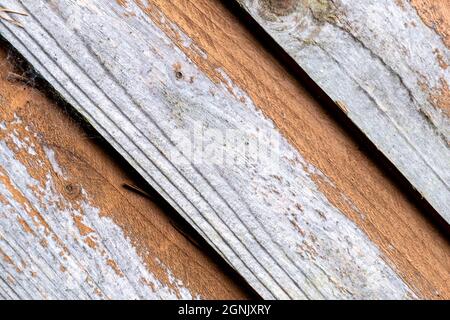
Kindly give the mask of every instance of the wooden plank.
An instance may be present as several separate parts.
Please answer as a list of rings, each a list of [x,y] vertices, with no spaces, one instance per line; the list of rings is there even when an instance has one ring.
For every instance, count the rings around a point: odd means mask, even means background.
[[[450,18],[448,1],[414,1],[374,0],[354,1],[346,0],[334,1],[304,0],[300,1],[286,0],[237,0],[242,6],[326,93],[340,106],[345,106],[345,113],[384,154],[446,221],[450,224],[450,148],[450,93],[448,85],[450,81],[450,57],[448,29]]]
[[[155,195],[150,199],[124,189],[122,185],[142,185],[122,164],[116,160],[93,133],[87,131],[60,105],[51,100],[34,87],[35,76],[16,67],[15,55],[7,52],[3,41],[0,45],[0,277],[0,298],[41,299],[87,298],[100,299],[164,299],[173,298],[240,299],[254,297],[245,290],[245,284],[230,276],[230,272],[214,260],[204,248],[199,248],[178,231],[179,227],[167,210],[160,207]]]
[[[225,70],[235,85],[243,88],[255,104],[276,126],[307,162],[317,168],[323,175],[311,177],[330,202],[362,229],[379,248],[383,256],[418,295],[425,298],[442,298],[450,295],[450,248],[447,234],[436,227],[426,209],[419,209],[401,186],[397,184],[397,178],[386,172],[385,166],[374,161],[372,153],[367,151],[365,141],[356,142],[352,132],[343,131],[342,118],[329,111],[329,106],[320,104],[308,90],[309,86],[301,77],[297,77],[267,50],[262,49],[260,38],[255,37],[233,10],[227,10],[229,2],[202,0],[197,0],[194,5],[188,0],[167,1],[163,0],[153,0],[152,4],[191,39],[195,45],[207,53],[208,59],[199,59],[196,53],[183,46],[184,41],[168,28],[164,30],[185,54],[212,79],[222,81],[216,70],[218,66]],[[295,218],[301,227],[304,222],[299,215]]]
[[[125,115],[119,115],[128,124],[102,129],[93,116],[88,118],[141,173],[163,193],[186,219],[190,221],[210,242],[264,297],[336,298],[429,297],[447,296],[449,292],[448,275],[449,265],[448,242],[408,201],[406,197],[360,152],[358,148],[288,74],[259,49],[239,25],[228,21],[218,3],[209,1],[190,2],[177,0],[170,20],[167,16],[173,4],[161,1],[138,7],[132,2],[125,2],[122,8],[113,3],[84,1],[85,8],[65,1],[52,8],[45,5],[35,7],[31,1],[24,1],[25,9],[14,0],[0,4],[34,13],[28,20],[21,19],[24,30],[3,23],[1,31],[67,99],[83,113],[96,111],[98,106],[111,113],[110,104],[103,100],[107,92],[110,102],[118,99],[129,115],[143,109],[150,113],[133,118],[134,124],[143,132],[128,137],[128,142],[118,143],[119,131],[134,129]],[[166,136],[174,139],[177,126],[194,133],[196,122],[207,123],[210,127],[231,129],[242,128],[278,138],[282,155],[277,174],[268,173],[265,164],[244,158],[247,162],[211,167],[206,163],[195,163],[195,170],[188,164],[176,164],[183,172],[182,177],[151,150],[150,140],[166,155],[173,152]],[[68,60],[64,52],[51,59],[41,50],[61,50],[51,39],[39,39],[49,31],[60,44],[75,42],[68,50],[79,50]],[[80,105],[64,88],[77,93],[77,100],[85,95],[73,86],[74,82],[81,86],[96,103],[85,100]],[[121,147],[129,147],[143,136],[152,137],[145,142],[145,156],[135,148],[124,151]],[[256,107],[254,101],[280,128],[296,148],[292,147]],[[88,72],[95,78],[86,80],[86,75],[77,71],[84,61],[100,73]],[[192,33],[188,37],[172,20],[178,14],[177,22]],[[65,79],[64,86],[59,86],[55,76]],[[135,99],[131,102],[123,97],[125,93]],[[109,39],[112,43],[102,43],[97,39]],[[158,176],[161,171],[170,173],[164,177]],[[239,86],[245,87],[252,96],[241,90]],[[70,11],[70,22],[63,18]],[[102,78],[106,69],[111,77]],[[212,192],[205,180],[216,188]],[[230,70],[234,71],[233,78],[227,77]],[[157,169],[149,164],[150,160],[157,164]],[[69,79],[62,71],[73,75]],[[73,35],[72,22],[77,35]],[[155,121],[161,128],[153,127]]]

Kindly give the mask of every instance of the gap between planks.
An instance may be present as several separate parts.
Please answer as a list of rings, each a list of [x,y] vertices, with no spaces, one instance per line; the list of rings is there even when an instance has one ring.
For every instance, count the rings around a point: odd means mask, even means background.
[[[450,50],[445,44],[448,40],[440,27],[450,22],[450,16],[444,12],[435,23],[431,25],[428,10],[436,10],[418,1],[411,2],[386,0],[380,1],[367,0],[355,2],[350,0],[330,1],[298,1],[236,0],[261,26],[336,103],[353,122],[397,168],[442,217],[448,225],[450,221],[450,119],[450,93],[448,85],[450,81]],[[424,10],[428,20],[423,21]]]

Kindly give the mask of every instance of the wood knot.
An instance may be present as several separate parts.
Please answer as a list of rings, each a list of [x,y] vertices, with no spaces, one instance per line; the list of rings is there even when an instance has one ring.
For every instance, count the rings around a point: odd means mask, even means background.
[[[64,192],[67,197],[71,199],[73,199],[78,198],[81,194],[81,187],[77,185],[69,183],[64,186]]]
[[[293,12],[296,8],[298,0],[263,0],[262,5],[263,9],[268,11],[273,14],[279,16],[284,16],[288,15]]]

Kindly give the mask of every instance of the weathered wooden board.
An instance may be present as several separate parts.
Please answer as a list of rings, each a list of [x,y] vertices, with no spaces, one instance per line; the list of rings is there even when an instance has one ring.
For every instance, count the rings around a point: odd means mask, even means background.
[[[228,74],[234,84],[242,87],[259,109],[273,120],[276,126],[308,162],[320,170],[321,175],[311,177],[333,205],[358,225],[380,249],[381,253],[415,292],[422,297],[433,298],[446,297],[450,292],[450,245],[445,233],[441,233],[427,213],[414,206],[414,202],[385,170],[383,166],[379,166],[373,161],[371,153],[364,153],[365,144],[356,142],[353,135],[342,130],[341,117],[334,117],[327,107],[320,104],[293,74],[268,51],[261,46],[260,38],[255,36],[232,10],[227,10],[228,2],[221,1],[197,0],[194,5],[188,0],[167,1],[155,0],[151,3],[164,13],[166,18],[185,32],[207,55],[207,59],[200,59],[194,50],[183,46],[183,40],[177,37],[177,33],[166,29],[166,33],[212,80],[223,81],[217,70],[218,66]],[[306,249],[299,248],[300,253]]]
[[[32,86],[35,79],[28,73],[22,76],[22,70],[15,68],[15,55],[5,53],[3,41],[0,45],[0,299],[88,299],[166,299],[170,298],[239,299],[253,297],[244,290],[243,283],[229,276],[226,270],[182,235],[165,211],[152,201],[122,188],[124,184],[135,185],[140,183],[112,158],[95,136],[81,128],[62,107],[53,102]]]
[[[390,298],[447,296],[449,291],[448,276],[449,255],[448,244],[374,165],[369,163],[339,128],[322,114],[312,99],[296,93],[299,88],[277,67],[268,67],[266,57],[255,51],[247,37],[231,32],[237,25],[227,24],[217,6],[208,1],[169,3],[165,1],[155,1],[161,8],[143,2],[67,1],[47,3],[28,1],[0,1],[5,7],[28,12],[28,17],[18,17],[24,28],[2,22],[0,31],[73,106],[165,197],[260,294],[268,298]],[[218,129],[213,134],[229,130],[246,138],[259,135],[262,146],[278,145],[280,158],[271,158],[274,167],[266,161],[257,161],[248,154],[240,154],[245,147],[226,142],[224,152],[239,156],[241,161],[220,163],[196,160],[179,153],[180,133],[192,135],[206,127]],[[250,97],[220,67],[243,61],[249,62],[239,65],[247,88],[253,92]],[[166,16],[165,6],[174,6],[181,17],[177,22],[193,25],[191,31],[203,37],[188,36]],[[250,50],[241,56],[229,51],[229,45],[217,41],[217,35],[225,39],[223,28],[228,30],[228,41]],[[268,114],[296,146],[292,146],[256,107],[254,101]],[[256,70],[267,75],[264,84],[246,76]],[[223,151],[223,141],[209,137],[208,144]],[[294,111],[295,100],[305,103],[305,111]],[[284,91],[284,87],[295,88],[294,92]],[[208,20],[213,12],[217,20]]]
[[[450,224],[450,119],[450,92],[448,87],[450,80],[450,55],[448,35],[448,27],[450,19],[450,1],[366,0],[362,1],[342,0],[337,1],[317,0],[237,0],[248,12],[307,73],[344,111],[347,115],[387,157],[446,221]]]

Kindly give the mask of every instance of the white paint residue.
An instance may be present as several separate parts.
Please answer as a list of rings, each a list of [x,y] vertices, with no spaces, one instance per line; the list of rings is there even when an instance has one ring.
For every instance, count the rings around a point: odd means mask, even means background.
[[[439,35],[433,29],[426,26],[412,5],[406,0],[401,7],[393,0],[363,1],[345,0],[324,2],[306,1],[287,15],[270,14],[263,0],[238,0],[259,23],[333,100],[345,103],[348,117],[356,124],[402,173],[423,196],[446,220],[450,221],[450,168],[448,143],[450,135],[450,120],[442,109],[433,104],[431,96],[443,89],[442,85],[450,82],[450,68],[444,68],[436,59],[437,52],[448,62],[450,52]]]
[[[34,34],[33,42],[26,35],[20,38],[27,46],[35,48],[37,40],[48,51],[53,53],[51,59],[40,49],[33,50],[33,61],[39,60],[35,67],[54,84],[71,104],[85,115],[157,191],[161,193],[227,260],[261,295],[268,298],[395,299],[414,297],[414,293],[389,264],[376,246],[358,226],[333,205],[319,189],[313,179],[314,168],[303,159],[302,155],[283,138],[270,120],[266,118],[248,96],[222,71],[224,82],[217,84],[207,77],[134,2],[129,2],[128,9],[136,14],[125,19],[117,19],[123,16],[123,8],[111,1],[100,0],[91,3],[101,9],[95,14],[68,1],[58,1],[54,7],[37,5],[32,1],[23,1],[24,6],[37,17],[47,17],[39,20],[28,19],[28,31]],[[203,163],[196,165],[189,161],[184,165],[175,166],[167,157],[180,152],[175,144],[175,128],[195,132],[195,124],[201,122],[203,126],[220,130],[238,130],[267,138],[259,141],[269,149],[271,137],[280,142],[280,157],[277,172],[267,171],[264,164],[247,161],[220,166]],[[64,53],[59,46],[50,45],[39,36],[48,32],[64,46]],[[79,29],[70,25],[69,17],[83,21]],[[65,87],[78,86],[67,95]],[[173,69],[176,64],[182,76]],[[32,56],[25,48],[24,55]],[[221,148],[218,141],[210,141]],[[69,77],[62,75],[62,68]],[[46,61],[44,69],[40,61]]]
[[[25,140],[15,135],[10,136],[0,142],[0,298],[48,299],[193,299],[192,295],[182,282],[174,277],[171,271],[165,267],[169,280],[170,287],[162,283],[150,272],[132,244],[120,228],[110,218],[100,215],[100,210],[90,204],[87,193],[81,189],[81,199],[76,202],[66,200],[56,189],[52,175],[48,173],[43,183],[33,178],[25,166],[16,157],[13,149],[27,149]],[[46,147],[44,149],[50,163],[56,173],[64,178],[63,170],[59,165],[52,150]]]
[[[59,165],[56,160],[54,151],[51,149],[45,146],[43,148],[48,160],[52,166],[53,169],[59,176],[64,177],[64,174],[62,169]]]
[[[20,149],[26,150],[29,155],[35,156],[36,154],[36,152],[33,144],[31,144],[27,143],[24,139],[23,141],[19,138],[18,137],[18,132],[15,130],[13,130],[9,135],[9,137],[14,143],[17,148]]]
[[[243,239],[248,239],[249,230],[262,230],[266,233],[258,232],[259,241],[265,248],[251,247],[262,266],[269,265],[274,259],[282,264],[283,272],[273,265],[272,274],[281,279],[288,274],[295,284],[284,283],[286,289],[290,287],[294,293],[296,284],[308,298],[412,298],[414,294],[390,266],[385,261],[378,249],[357,225],[331,204],[314,183],[312,176],[317,175],[332,184],[322,172],[310,164],[279,134],[272,121],[264,117],[260,109],[255,106],[247,93],[237,86],[222,68],[215,69],[223,77],[223,83],[213,84],[189,59],[167,48],[164,64],[169,66],[179,62],[186,77],[193,76],[196,80],[195,86],[189,86],[182,82],[175,82],[166,108],[178,107],[182,114],[181,118],[190,120],[183,124],[188,127],[197,120],[212,128],[238,128],[243,131],[256,134],[261,133],[267,137],[276,137],[281,142],[280,161],[277,174],[267,174],[261,163],[213,167],[205,164],[199,168],[204,175],[211,178],[211,183],[232,206],[235,216],[220,203],[215,204],[217,210],[226,212],[226,219],[233,232]],[[145,97],[145,101],[163,113],[160,100],[167,100],[168,94],[163,92],[162,97]],[[162,65],[154,69],[155,82],[171,76],[160,71],[166,70]],[[135,85],[126,88],[139,98],[146,89]],[[251,267],[258,269],[258,262],[254,262]],[[264,266],[260,276],[264,279]],[[133,74],[138,74],[140,70],[134,70]],[[165,46],[158,46],[162,52]],[[188,173],[191,168],[184,168]],[[197,179],[187,174],[188,178]],[[128,42],[132,47],[133,40]]]

